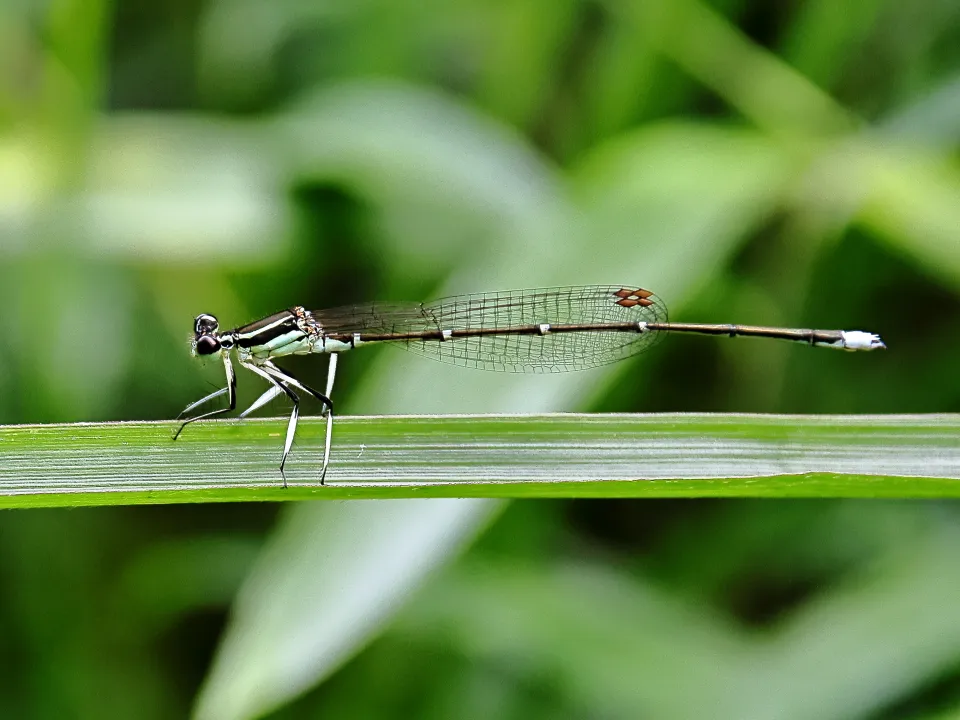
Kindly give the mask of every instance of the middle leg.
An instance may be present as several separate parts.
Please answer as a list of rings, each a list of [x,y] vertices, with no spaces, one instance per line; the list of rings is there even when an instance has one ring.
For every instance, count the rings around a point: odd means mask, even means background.
[[[280,470],[284,488],[288,487],[284,471],[285,463],[291,449],[298,421],[300,400],[298,395],[284,383],[267,372],[262,368],[249,362],[240,362],[244,367],[262,377],[289,397],[294,405],[289,420],[280,466]],[[268,394],[261,395],[261,400]],[[260,402],[259,399],[254,405]]]

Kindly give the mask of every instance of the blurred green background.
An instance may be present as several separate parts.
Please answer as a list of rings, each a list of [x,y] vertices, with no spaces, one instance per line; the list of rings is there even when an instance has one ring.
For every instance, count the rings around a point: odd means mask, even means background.
[[[365,0],[178,0],[164,3],[4,0],[0,12],[0,423],[171,418],[222,380],[222,369],[190,358],[187,341],[194,315],[210,311],[231,327],[296,303],[319,308],[366,300],[422,300],[453,293],[565,284],[636,283],[661,294],[677,320],[864,329],[882,334],[887,353],[848,355],[760,341],[676,337],[619,366],[566,376],[514,377],[449,368],[387,347],[343,356],[335,396],[340,412],[722,411],[823,413],[960,412],[960,5],[950,0],[764,2],[760,0]],[[960,718],[960,515],[954,502],[607,501],[584,502],[317,503],[298,507],[243,505],[6,512],[0,521],[0,716],[23,718],[331,717],[436,718]],[[321,387],[325,363],[308,358],[289,367]],[[241,376],[241,404],[261,392],[259,380]]]

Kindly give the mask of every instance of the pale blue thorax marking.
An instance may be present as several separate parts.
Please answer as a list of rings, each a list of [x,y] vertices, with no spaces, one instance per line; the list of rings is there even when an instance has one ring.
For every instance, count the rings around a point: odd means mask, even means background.
[[[311,352],[313,343],[307,334],[298,329],[289,332],[275,338],[266,343],[248,348],[253,357],[260,359],[264,359],[272,357],[280,357],[295,354],[306,354]]]
[[[237,339],[249,339],[263,332],[288,322],[289,318],[285,317],[281,317],[273,323],[257,329],[258,330],[248,333],[237,334]]]

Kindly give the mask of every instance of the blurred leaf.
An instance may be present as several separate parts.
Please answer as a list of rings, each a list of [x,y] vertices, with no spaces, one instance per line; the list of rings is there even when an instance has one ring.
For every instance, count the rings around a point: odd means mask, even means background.
[[[936,712],[929,714],[922,714],[917,716],[919,720],[960,720],[960,706],[956,706],[951,709],[940,712]]]
[[[278,72],[276,56],[280,48],[298,28],[318,22],[328,21],[344,14],[353,14],[366,3],[304,2],[292,0],[263,3],[252,0],[214,0],[206,5],[199,27],[198,51],[199,79],[202,90],[214,100],[223,103],[238,103],[251,99],[273,80]]]
[[[111,119],[97,138],[88,194],[79,198],[76,208],[87,232],[90,251],[101,257],[114,255],[144,261],[153,256],[166,262],[208,262],[236,267],[241,264],[265,265],[289,253],[287,201],[277,162],[258,125],[191,118],[159,117],[141,114]]]
[[[960,105],[960,82],[953,79],[911,105],[893,113],[875,128],[839,141],[822,149],[818,160],[804,179],[797,197],[797,211],[808,221],[819,216],[837,233],[856,218],[890,244],[914,257],[928,270],[954,285],[960,282],[960,166],[941,155],[943,147],[960,142],[960,130],[955,111]]]
[[[892,113],[880,126],[880,138],[883,142],[877,150],[874,162],[868,162],[863,183],[869,193],[862,219],[889,242],[910,252],[928,269],[956,286],[960,283],[960,164],[937,157],[948,147],[960,145],[960,77],[955,76],[913,103]]]
[[[741,601],[740,593],[759,595],[762,603],[768,588],[784,588],[790,596],[789,609],[807,601],[806,588],[822,587],[856,567],[869,562],[892,547],[910,545],[927,531],[932,520],[941,519],[934,504],[910,500],[889,502],[801,500],[779,502],[763,499],[726,503],[716,511],[669,529],[658,538],[654,552],[639,560],[646,574],[667,579],[674,588],[682,588],[697,597],[733,606]]]
[[[805,605],[772,634],[768,643],[760,647],[749,674],[750,690],[742,696],[741,714],[732,717],[763,717],[773,713],[784,720],[825,720],[871,716],[891,702],[938,679],[943,673],[954,670],[960,658],[960,571],[956,562],[957,530],[949,517],[929,523],[928,532],[917,536],[914,541],[890,547],[877,564],[851,576],[840,586]]]
[[[402,235],[388,235],[401,268],[460,259],[476,239],[499,235],[518,225],[524,227],[542,216],[552,219],[564,202],[557,172],[514,132],[443,94],[397,83],[358,82],[332,87],[306,97],[280,116],[274,130],[285,146],[290,172],[304,180],[341,182],[390,211],[403,208],[408,223]]]
[[[160,633],[182,617],[198,610],[220,608],[231,602],[262,547],[260,537],[222,534],[218,536],[198,536],[153,544],[135,556],[129,563],[120,579],[115,597],[118,604],[128,609],[127,614],[133,615],[141,633]]]
[[[731,622],[695,607],[613,569],[597,565],[552,564],[530,567],[502,564],[489,566],[467,561],[439,578],[432,592],[402,613],[398,631],[450,642],[472,662],[510,667],[518,679],[544,677],[573,703],[581,716],[603,717],[732,718],[718,702],[741,675],[746,639]]]
[[[538,123],[554,123],[561,119],[556,116],[570,114],[571,107],[554,108],[556,88],[563,81],[563,73],[571,67],[569,54],[577,52],[571,46],[571,38],[577,31],[585,5],[577,0],[515,0],[500,5],[480,1],[475,4],[485,11],[482,25],[484,60],[478,81],[477,95],[479,102],[498,118],[513,125],[536,132]],[[540,114],[552,111],[553,115],[544,119]]]
[[[77,162],[76,152],[86,150],[84,142],[94,121],[94,110],[103,92],[106,49],[110,15],[113,5],[109,0],[57,0],[47,4],[47,12],[43,15],[45,48],[42,97],[39,120],[45,131],[42,139],[45,143],[44,151],[49,152],[55,147],[54,154],[58,157],[60,181],[71,186],[78,178],[83,162]]]
[[[117,338],[130,336],[135,321],[128,309],[134,304],[135,290],[127,277],[113,265],[89,262],[86,258],[71,257],[66,251],[63,256],[29,258],[19,266],[19,271],[11,280],[18,292],[20,303],[29,304],[31,312],[47,317],[47,329],[58,342],[34,348],[28,364],[21,368],[20,391],[33,402],[33,419],[63,418],[72,420],[104,417],[129,372],[133,347],[128,343],[117,343]],[[17,326],[15,336],[22,347],[36,343],[36,329],[31,322]],[[64,362],[63,347],[82,348],[112,348],[107,357],[101,352],[74,352],[69,362]],[[91,323],[89,318],[97,318],[99,322]]]
[[[684,0],[675,3],[674,29],[658,37],[663,52],[770,136],[828,136],[852,130],[856,121],[824,91],[771,52],[755,44],[728,20],[717,13],[706,4],[697,0]]]
[[[597,243],[605,250],[599,267],[610,272],[635,267],[641,282],[658,288],[663,297],[692,290],[727,262],[748,234],[769,218],[786,194],[795,174],[805,167],[806,159],[754,131],[676,122],[653,125],[620,136],[594,149],[573,172],[578,196],[586,217],[578,250],[582,253]]]
[[[0,166],[0,259],[54,251],[69,237],[72,252],[102,261],[175,264],[208,263],[220,266],[265,265],[289,253],[288,208],[277,162],[258,125],[194,118],[140,114],[108,118],[97,127],[90,144],[90,163],[81,188],[62,192],[50,190],[56,179],[45,174],[43,137],[11,137],[0,148],[0,158],[7,156],[12,164]]]
[[[811,80],[827,90],[833,89],[848,67],[851,56],[862,51],[866,40],[874,30],[875,20],[883,8],[883,0],[853,0],[840,5],[830,0],[811,0],[798,7],[796,20],[788,26],[788,36],[784,44],[784,59]]]
[[[585,714],[630,718],[640,716],[700,719],[780,718],[784,720],[824,720],[872,716],[892,702],[952,669],[960,657],[960,577],[955,560],[957,529],[935,521],[910,542],[886,550],[879,563],[840,586],[826,591],[768,632],[749,634],[730,620],[698,608],[646,582],[607,567],[580,565],[522,567],[468,562],[445,574],[425,597],[401,615],[398,632],[453,643],[470,661],[509,667],[516,679],[545,676]]]
[[[923,95],[913,102],[892,112],[880,125],[882,131],[902,143],[947,152],[952,148],[960,144],[960,74],[955,74],[944,82]]]
[[[937,160],[888,152],[876,155],[863,171],[870,193],[860,215],[861,220],[892,244],[906,249],[928,269],[956,287],[960,287],[960,168],[949,166]]]
[[[424,576],[462,548],[498,508],[498,504],[447,500],[428,502],[414,500],[403,502],[355,502],[343,504],[318,504],[299,509],[272,539],[237,598],[230,626],[198,702],[195,715],[198,720],[228,720],[257,717],[297,695],[341,665],[386,620]]]
[[[674,7],[671,0],[652,0],[644,3],[610,3],[607,9],[611,16],[601,29],[595,53],[585,61],[586,80],[581,91],[584,97],[580,111],[584,119],[581,130],[585,140],[605,139],[611,134],[629,128],[634,118],[659,111],[663,98],[656,96],[658,79],[669,73],[659,49],[656,35],[670,32]]]

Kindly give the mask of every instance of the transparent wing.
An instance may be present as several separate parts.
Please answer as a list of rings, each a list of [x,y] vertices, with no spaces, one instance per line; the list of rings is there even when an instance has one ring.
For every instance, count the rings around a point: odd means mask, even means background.
[[[583,331],[536,335],[509,333],[510,328],[544,324],[565,325],[648,322],[666,323],[667,309],[656,295],[634,286],[581,286],[495,292],[448,297],[427,303],[370,303],[312,312],[327,334],[396,335],[447,330],[502,328],[505,333],[445,340],[405,339],[393,342],[406,349],[443,362],[480,369],[509,372],[563,372],[601,366],[644,351],[657,340],[658,332]]]

